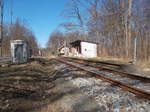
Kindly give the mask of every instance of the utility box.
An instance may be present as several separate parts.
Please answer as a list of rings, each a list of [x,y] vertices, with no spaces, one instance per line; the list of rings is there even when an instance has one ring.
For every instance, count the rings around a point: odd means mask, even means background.
[[[23,63],[28,61],[29,57],[28,46],[26,41],[22,40],[15,40],[11,41],[11,54],[13,63]]]

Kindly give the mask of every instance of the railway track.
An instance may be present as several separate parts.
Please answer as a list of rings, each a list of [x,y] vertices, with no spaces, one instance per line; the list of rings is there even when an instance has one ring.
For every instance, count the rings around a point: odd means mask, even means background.
[[[94,64],[93,65],[93,61],[89,61],[92,62],[92,63],[87,63],[89,62],[81,59],[73,58],[68,58],[64,57],[66,58],[60,58],[63,59],[70,61],[71,61],[78,64],[82,64],[86,66],[94,67],[94,68],[105,71],[112,73],[115,75],[119,75],[125,77],[131,78],[132,79],[136,79],[146,83],[150,83],[150,78],[145,77],[136,75],[134,74],[123,72],[109,68],[108,68],[104,66],[99,66]]]
[[[78,63],[70,59],[62,58],[59,58],[55,59],[55,60],[65,64],[72,68],[77,69],[77,70],[85,73],[95,77],[102,80],[110,83],[121,88],[126,91],[128,91],[138,96],[139,97],[143,97],[141,98],[149,99],[150,101],[150,92],[144,90],[140,88],[135,87],[125,83],[119,80],[116,80],[111,77],[108,76],[101,73],[96,72],[90,69],[88,69],[89,65],[90,64],[84,63],[78,62]],[[143,83],[148,83],[149,86],[150,82],[149,84],[150,80],[150,79],[146,78],[147,79],[142,79],[142,81],[146,80],[147,81]],[[138,77],[139,81],[140,80],[139,78],[141,77]],[[96,67],[95,65],[94,67]],[[133,80],[133,77],[132,78]]]
[[[76,60],[84,62],[93,63],[100,65],[101,65],[114,68],[120,68],[121,66],[122,65],[118,64],[106,62],[99,61],[93,60],[84,59],[71,57],[63,57],[69,59]]]

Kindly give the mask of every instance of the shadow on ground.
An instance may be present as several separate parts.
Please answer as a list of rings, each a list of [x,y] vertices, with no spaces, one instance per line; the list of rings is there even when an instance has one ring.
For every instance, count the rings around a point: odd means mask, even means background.
[[[26,66],[17,65],[13,65],[7,68],[0,68],[0,112],[29,112],[37,110],[39,110],[44,107],[56,101],[69,94],[73,94],[78,92],[80,90],[71,88],[63,91],[55,90],[55,87],[61,85],[66,82],[66,80],[56,81],[57,80],[65,78],[69,78],[70,76],[64,74],[70,74],[68,73],[73,72],[76,70],[69,69],[66,67],[64,67],[58,70],[54,70],[52,66],[57,66],[61,65],[58,63],[52,59],[47,60],[43,59],[31,59],[30,63],[34,62],[38,62],[39,65],[40,63],[40,68],[38,65],[37,69],[35,64],[33,68],[32,66],[33,65],[28,63],[24,65]],[[84,75],[71,75],[71,78],[84,77],[88,77]],[[45,68],[46,68],[47,66],[49,70],[51,66],[52,67],[50,72],[47,72]],[[75,107],[79,105],[74,105],[74,109]],[[52,90],[54,89],[55,91]]]
[[[36,59],[32,60],[24,66],[22,68],[22,64],[18,65],[11,65],[10,67],[0,68],[0,112],[28,112],[42,107],[50,102],[56,99],[52,99],[53,94],[50,90],[55,87],[54,83],[52,82],[56,79],[54,79],[54,75],[56,75],[56,70],[53,70],[53,64],[57,65],[56,64],[53,60],[48,60],[49,63],[45,63],[47,62],[47,60],[39,59]],[[52,69],[51,72],[48,72],[46,71],[42,69],[48,66],[49,68],[47,69]],[[41,65],[34,65],[34,67],[32,67],[32,64],[28,64],[34,62],[39,62],[37,63]]]

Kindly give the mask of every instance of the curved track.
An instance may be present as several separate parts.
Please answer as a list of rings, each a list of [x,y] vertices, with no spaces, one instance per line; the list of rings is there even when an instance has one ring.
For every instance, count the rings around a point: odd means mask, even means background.
[[[101,75],[103,74],[98,73],[85,69],[82,67],[75,65],[76,64],[80,64],[70,60],[68,60],[65,58],[59,58],[55,59],[55,60],[65,64],[71,67],[71,68],[78,69],[76,70],[81,71],[85,73],[93,76],[97,78],[110,83],[121,88],[126,91],[128,91],[138,96],[143,98],[150,99],[150,93],[141,89],[131,86],[120,81],[112,79],[112,78]],[[148,84],[150,80],[150,79],[146,79],[147,81]],[[83,64],[85,65],[83,66],[89,66],[87,65]]]
[[[82,65],[93,67],[98,69],[101,70],[113,73],[115,75],[119,75],[125,77],[131,78],[132,79],[136,79],[142,81],[146,83],[150,83],[150,78],[145,77],[136,75],[134,74],[123,72],[109,68],[108,68],[104,66],[99,66],[92,64],[96,61],[92,62],[94,61],[89,61],[93,63],[89,63],[88,61],[82,59],[72,58],[68,58],[64,57],[66,58],[61,58],[61,59],[74,62],[75,63],[80,64],[84,64]]]

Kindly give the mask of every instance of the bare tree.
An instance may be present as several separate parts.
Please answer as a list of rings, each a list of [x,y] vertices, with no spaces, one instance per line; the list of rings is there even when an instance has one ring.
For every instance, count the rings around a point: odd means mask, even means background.
[[[127,14],[125,28],[126,26],[125,32],[126,30],[126,56],[129,58],[131,58],[131,54],[130,56],[131,50],[131,32],[132,34],[131,29],[132,31],[131,26],[131,24],[132,20],[131,22],[132,9],[132,5],[133,1],[132,0],[128,0],[128,9]]]
[[[67,21],[64,23],[60,25],[66,28],[66,30],[70,33],[63,34],[64,40],[69,43],[69,42],[77,39],[83,37],[91,41],[95,41],[99,43],[99,47],[98,49],[100,58],[101,57],[107,57],[115,59],[119,59],[120,58],[128,60],[126,61],[133,60],[134,54],[135,49],[136,47],[136,52],[137,60],[149,60],[150,56],[150,37],[150,10],[149,5],[150,7],[150,1],[148,0],[135,0],[137,1],[131,0],[72,0],[69,9],[65,10],[65,15],[67,18],[71,18],[72,21]],[[135,37],[137,41],[137,46],[135,47],[134,43]],[[77,33],[74,32],[79,32],[77,36],[73,35]]]
[[[71,7],[67,7],[63,12],[63,17],[67,18],[67,19],[69,18],[73,20],[73,21],[68,22],[70,21],[68,21],[64,23],[61,24],[61,26],[62,26],[68,31],[74,31],[72,32],[78,31],[82,33],[86,32],[87,28],[87,23],[88,13],[86,13],[87,9],[86,11],[85,7],[83,7],[83,3],[79,0],[72,0],[66,5]]]
[[[52,33],[49,37],[49,39],[47,43],[47,47],[51,50],[49,51],[53,53],[53,54],[57,54],[58,52],[58,48],[63,46],[65,41],[63,38],[63,34],[59,31],[57,30],[53,32]]]
[[[2,56],[2,47],[3,41],[2,43],[3,39],[3,7],[4,5],[3,0],[0,0],[0,56]]]
[[[10,44],[11,40],[23,40],[27,41],[30,48],[30,50],[34,51],[33,52],[33,55],[37,55],[38,53],[38,45],[35,37],[31,30],[26,27],[22,24],[21,23],[18,19],[16,22],[17,23],[15,23],[11,25],[5,25],[4,30],[3,46],[2,46],[4,50],[3,51],[4,56],[10,56]]]

